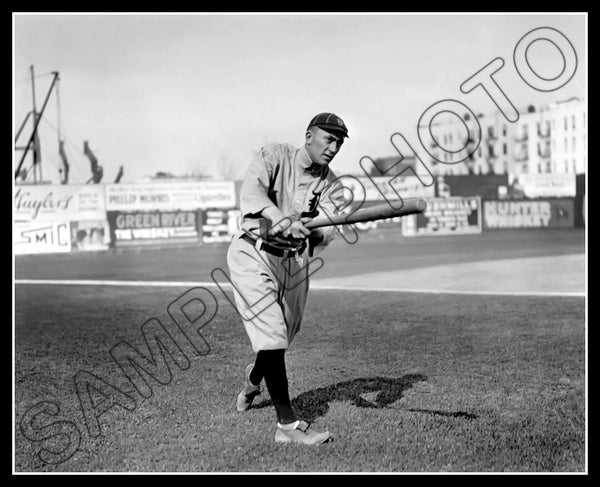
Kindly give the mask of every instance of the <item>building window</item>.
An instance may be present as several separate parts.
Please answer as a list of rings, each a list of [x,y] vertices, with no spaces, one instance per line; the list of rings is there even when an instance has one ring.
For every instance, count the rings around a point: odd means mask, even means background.
[[[568,130],[568,120],[566,116],[564,118],[564,127],[565,131]]]
[[[574,114],[572,117],[572,128],[575,129],[576,129],[576,118]]]
[[[527,139],[528,135],[528,129],[527,125],[522,125],[521,128],[521,139]]]
[[[505,136],[506,136],[507,132],[507,128],[506,125],[502,125],[502,135]]]
[[[538,173],[542,173],[543,172],[542,167],[542,163],[539,163],[538,166]]]
[[[482,150],[481,145],[478,150],[478,157],[481,158],[482,156]]]
[[[573,163],[572,168],[573,168],[573,172],[576,172],[576,159],[573,159]]]
[[[505,142],[503,145],[503,154],[506,155],[507,153],[507,145]]]
[[[551,173],[552,172],[552,168],[551,161],[548,161],[546,164],[546,171],[547,173]]]
[[[572,151],[574,152],[576,148],[576,139],[574,136],[572,139]]]
[[[564,143],[564,151],[567,152],[568,150],[568,140],[565,136]]]
[[[452,134],[449,134],[449,143],[452,144]]]

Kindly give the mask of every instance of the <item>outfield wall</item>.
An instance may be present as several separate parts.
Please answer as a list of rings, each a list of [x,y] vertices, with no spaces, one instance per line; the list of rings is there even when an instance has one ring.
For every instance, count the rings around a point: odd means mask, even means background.
[[[240,183],[223,181],[78,185],[20,185],[16,187],[13,211],[13,241],[15,254],[39,254],[105,250],[112,248],[143,246],[199,245],[228,242],[239,227],[240,218],[239,201]],[[430,186],[424,186],[415,176],[389,182],[388,178],[347,177],[342,179],[347,198],[350,192],[355,202],[346,208],[347,213],[358,206],[365,207],[400,198],[425,198],[429,205],[423,214],[358,224],[354,227],[361,232],[371,232],[386,228],[397,228],[406,237],[476,234],[497,229],[516,228],[562,228],[585,225],[585,176],[566,175],[552,176],[546,175],[521,177],[521,187],[509,176],[485,176],[481,195],[476,193],[477,175],[441,178]],[[526,194],[545,195],[537,198],[527,198]]]
[[[15,254],[29,254],[103,250],[114,247],[188,245],[196,245],[229,240],[232,230],[229,220],[231,211],[236,208],[236,194],[234,182],[195,182],[150,183],[138,184],[58,185],[21,185],[16,187],[13,211],[14,230],[13,241]],[[234,214],[231,221],[238,222]]]

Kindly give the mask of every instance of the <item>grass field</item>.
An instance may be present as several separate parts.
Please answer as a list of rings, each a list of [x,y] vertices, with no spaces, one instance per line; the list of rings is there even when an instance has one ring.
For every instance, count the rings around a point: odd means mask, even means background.
[[[144,287],[17,284],[15,298],[15,471],[358,472],[582,472],[586,471],[585,350],[585,300],[580,297],[509,296],[325,290],[312,290],[302,330],[286,356],[293,404],[302,417],[333,433],[336,441],[319,447],[279,445],[273,441],[275,416],[266,391],[248,413],[237,413],[234,399],[241,385],[243,369],[253,358],[242,324],[226,298],[214,287],[209,289],[218,304],[214,318],[200,331],[211,350],[198,355],[176,329],[166,307],[188,289],[184,287]],[[183,369],[167,358],[171,377],[162,377],[163,385],[147,377],[151,397],[141,397],[111,357],[111,350],[123,341],[148,356],[141,326],[153,317],[159,319],[181,348]],[[132,278],[130,270],[118,269],[119,255],[80,256],[61,270],[57,262],[69,263],[65,256],[55,259],[36,257],[17,260],[17,278]],[[75,376],[82,378],[84,370],[132,398],[129,410],[116,405],[99,416],[100,435],[91,436],[75,386]],[[73,439],[80,433],[79,447],[72,456],[51,455],[41,458],[61,460],[54,464],[39,459],[40,450],[64,451],[67,441],[46,426],[58,421],[69,421]],[[141,271],[143,278],[153,278],[148,268],[162,271],[174,280],[186,278],[190,264],[168,267],[165,263],[179,260],[168,252],[161,267],[150,250],[134,258],[154,262]],[[530,255],[557,255],[572,252],[563,245],[547,243]],[[504,245],[511,258],[530,254],[527,246]],[[440,239],[438,250],[456,248],[459,261],[465,246]],[[30,421],[26,413],[49,406],[45,401],[59,407]],[[91,387],[88,397],[98,408],[103,397]],[[218,263],[223,250],[213,248],[211,259]],[[335,275],[336,259],[326,277]],[[505,255],[496,241],[496,254]],[[429,249],[435,263],[435,245]],[[206,263],[196,260],[197,269]]]

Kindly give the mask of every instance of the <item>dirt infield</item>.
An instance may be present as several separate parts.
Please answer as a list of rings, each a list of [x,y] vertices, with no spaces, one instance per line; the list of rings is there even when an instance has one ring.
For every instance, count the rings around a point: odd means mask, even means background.
[[[528,294],[585,295],[585,256],[582,254],[485,261],[426,267],[418,269],[394,270],[381,272],[360,274],[342,279],[334,278],[313,280],[312,288],[363,289],[385,289],[416,292],[440,292],[515,294]]]

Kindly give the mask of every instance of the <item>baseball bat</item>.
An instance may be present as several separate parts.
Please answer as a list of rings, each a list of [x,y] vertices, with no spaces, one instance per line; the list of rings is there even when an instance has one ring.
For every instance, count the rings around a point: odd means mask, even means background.
[[[380,204],[366,208],[362,208],[350,214],[343,214],[328,216],[321,216],[314,219],[304,225],[307,229],[312,229],[332,225],[349,224],[380,220],[395,217],[400,217],[408,215],[421,213],[426,210],[427,204],[425,200],[418,198],[419,199],[405,200],[400,208],[393,208],[390,204],[386,203]]]

